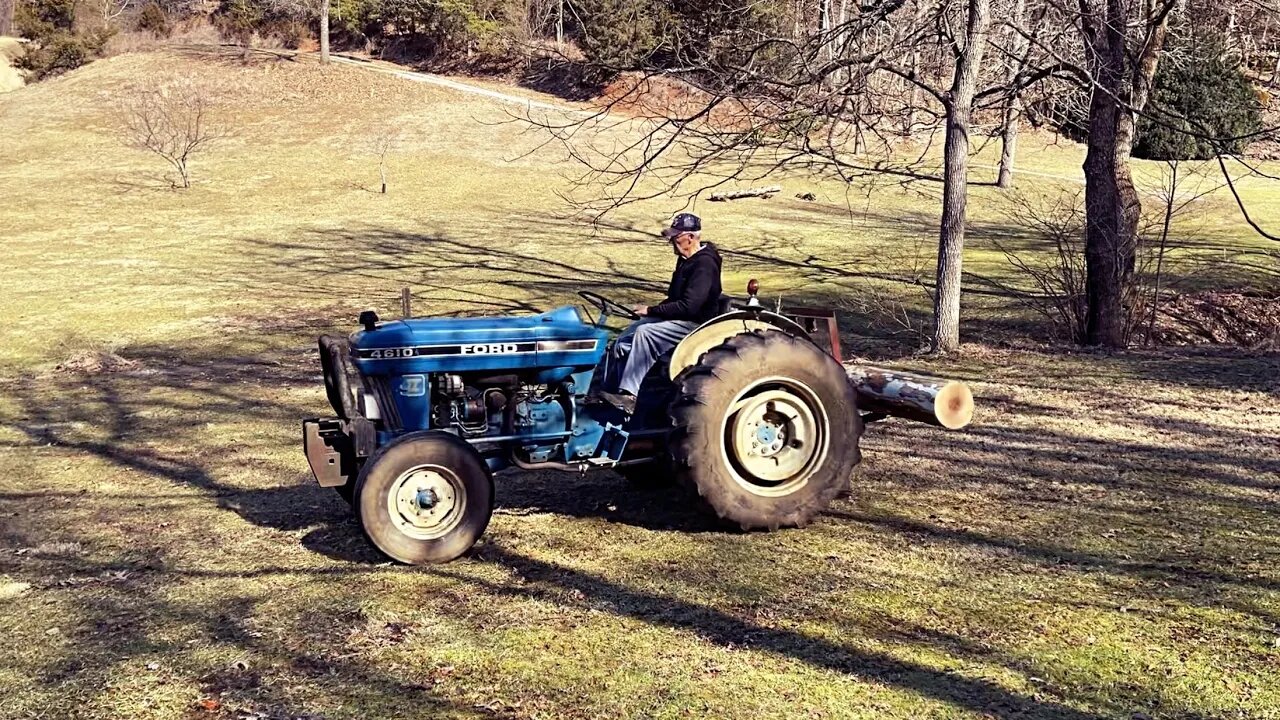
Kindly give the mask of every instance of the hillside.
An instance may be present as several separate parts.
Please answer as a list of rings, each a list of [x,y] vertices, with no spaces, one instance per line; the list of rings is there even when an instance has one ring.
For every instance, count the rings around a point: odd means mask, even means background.
[[[1029,313],[975,281],[965,299],[967,345],[953,358],[912,358],[912,338],[866,338],[875,297],[921,321],[928,296],[901,276],[931,270],[938,204],[934,190],[887,181],[851,187],[779,175],[786,191],[771,200],[697,204],[709,237],[721,246],[731,291],[759,276],[767,300],[839,303],[849,352],[881,355],[888,364],[970,381],[980,405],[975,426],[957,434],[897,421],[870,427],[849,494],[806,530],[746,534],[713,525],[681,490],[635,490],[615,474],[508,473],[497,478],[497,511],[473,554],[441,568],[394,567],[370,549],[338,495],[313,483],[300,449],[299,420],[327,413],[314,342],[319,333],[352,331],[358,311],[371,305],[394,317],[405,285],[419,314],[524,312],[570,301],[581,288],[636,302],[663,290],[673,259],[654,233],[684,199],[662,199],[628,207],[596,227],[569,216],[563,200],[574,166],[515,121],[511,103],[348,67],[198,48],[114,57],[0,97],[0,228],[7,260],[0,268],[0,638],[0,718],[288,719],[885,718],[1280,718],[1280,355],[1234,347],[1164,348],[1107,354],[1044,345]],[[195,73],[208,84],[225,137],[193,161],[194,187],[173,191],[161,160],[122,145],[114,106],[132,83]],[[1254,286],[1272,282],[1273,246],[1255,238],[1219,191],[1179,219],[1171,282],[1184,289]],[[1014,280],[997,241],[1046,257],[1044,244],[1011,221],[1004,194],[975,186],[967,267],[978,276]],[[1028,139],[1021,191],[1043,199],[1078,190],[1079,146]],[[1280,225],[1274,185],[1243,182],[1260,223]],[[390,136],[387,195],[378,192],[378,138]],[[1148,193],[1160,169],[1138,166]]]
[[[564,301],[579,287],[574,274],[596,288],[621,276],[648,278],[614,290],[625,296],[656,286],[668,251],[648,234],[684,202],[678,198],[627,207],[597,228],[573,219],[561,195],[576,170],[554,146],[537,149],[543,139],[513,119],[522,110],[493,100],[341,66],[284,60],[266,52],[246,67],[235,54],[214,48],[159,55],[121,55],[5,96],[0,105],[8,131],[0,141],[7,228],[20,262],[0,272],[0,281],[29,288],[27,300],[42,310],[20,322],[4,354],[21,363],[51,357],[52,345],[158,341],[177,328],[204,334],[244,316],[282,315],[337,304],[341,317],[364,305],[386,306],[402,285],[413,285],[424,306],[450,313],[468,308],[498,310]],[[712,238],[733,253],[727,265],[732,288],[757,274],[774,293],[826,303],[859,287],[877,287],[876,275],[931,268],[938,203],[934,186],[900,188],[887,181],[851,187],[784,177],[785,192],[775,200],[698,205]],[[123,145],[115,105],[129,84],[197,72],[216,98],[215,120],[230,135],[193,161],[195,189],[172,193],[161,159]],[[1189,245],[1210,248],[1210,260],[1172,267],[1190,287],[1257,282],[1259,276],[1218,261],[1269,246],[1247,229],[1227,194],[1220,192],[1201,201],[1177,228]],[[992,243],[1026,234],[1009,223],[1009,201],[992,187],[975,187],[967,269],[982,277],[1006,277],[1011,268]],[[1066,143],[1025,143],[1023,194],[1047,196],[1076,189],[1078,177],[1081,149]],[[1242,182],[1263,225],[1280,224],[1265,181]],[[94,264],[92,287],[65,286],[66,254],[73,249]],[[377,194],[377,140],[390,136],[390,194]],[[138,313],[119,313],[136,287],[182,289],[148,297]],[[918,290],[887,284],[914,311],[925,312],[928,300]],[[1142,165],[1137,172],[1151,184],[1158,182],[1158,167]],[[188,274],[192,266],[203,267],[199,283]],[[817,202],[797,200],[801,192],[814,192]]]

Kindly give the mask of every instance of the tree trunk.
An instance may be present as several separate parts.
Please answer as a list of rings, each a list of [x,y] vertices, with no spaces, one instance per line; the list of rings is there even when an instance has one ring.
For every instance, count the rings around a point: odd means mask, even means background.
[[[330,38],[329,17],[330,13],[329,0],[321,0],[320,5],[319,31],[320,35],[320,60],[323,65],[329,63],[330,45]]]
[[[1130,325],[1125,299],[1135,268],[1137,233],[1141,204],[1132,179],[1129,163],[1134,137],[1135,113],[1142,110],[1148,98],[1167,30],[1167,14],[1145,17],[1148,41],[1135,60],[1126,52],[1128,18],[1123,0],[1104,0],[1107,7],[1083,19],[1091,29],[1084,35],[1093,55],[1089,73],[1095,85],[1089,111],[1088,151],[1084,165],[1086,180],[1086,294],[1088,306],[1086,344],[1118,348],[1125,346]],[[1158,11],[1153,2],[1147,9]]]
[[[943,207],[938,249],[934,306],[934,331],[930,348],[935,352],[946,352],[958,348],[962,260],[967,214],[967,185],[970,143],[969,131],[973,102],[987,37],[990,14],[990,0],[969,0],[966,40],[956,59],[953,84],[947,100],[944,170]]]
[[[1001,132],[1001,155],[998,173],[997,186],[1002,189],[1012,188],[1020,121],[1021,103],[1019,97],[1013,97],[1008,100],[1004,110]]]
[[[1101,87],[1093,92],[1090,110],[1088,150],[1084,166],[1086,181],[1086,292],[1088,307],[1085,339],[1088,344],[1119,348],[1125,346],[1126,310],[1124,306],[1124,290],[1132,277],[1139,202],[1131,177],[1127,155],[1122,153],[1118,116],[1126,112],[1112,94],[1120,91],[1113,76],[1123,74],[1109,69],[1095,78]],[[1122,46],[1117,54],[1099,52],[1099,65],[1104,62],[1103,55],[1111,59],[1106,62],[1124,62]]]
[[[1006,189],[1012,186],[1021,114],[1021,91],[1016,87],[1021,71],[1025,68],[1029,41],[1022,31],[1024,25],[1026,0],[1016,0],[1011,20],[1012,26],[1010,41],[1012,60],[1007,78],[1011,94],[1007,100],[1004,109],[1001,128],[1001,156],[997,184],[999,188]]]
[[[968,105],[960,105],[958,99],[952,98],[947,109],[944,161],[943,205],[937,259],[934,305],[934,331],[930,347],[935,352],[945,352],[957,349],[959,342],[959,326],[962,259],[967,211],[967,180],[969,145],[968,131],[971,109]]]
[[[910,84],[910,97],[903,135],[908,138],[913,137],[918,121],[918,117],[923,99],[923,91],[917,84]],[[910,55],[910,63],[909,70],[912,75],[919,74],[920,58],[920,43],[913,43]],[[913,27],[919,27],[924,19],[928,0],[915,0],[915,15]]]
[[[9,36],[14,34],[13,25],[13,18],[15,10],[15,0],[0,0],[0,36]]]

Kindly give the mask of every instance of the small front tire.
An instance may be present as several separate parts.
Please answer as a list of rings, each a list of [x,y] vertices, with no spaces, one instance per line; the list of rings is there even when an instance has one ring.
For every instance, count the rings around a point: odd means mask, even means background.
[[[356,514],[367,537],[380,551],[393,559],[406,564],[429,564],[449,562],[465,553],[483,535],[492,514],[494,493],[492,477],[485,462],[468,443],[450,434],[439,432],[424,432],[404,436],[378,450],[369,460],[361,472],[355,488]]]

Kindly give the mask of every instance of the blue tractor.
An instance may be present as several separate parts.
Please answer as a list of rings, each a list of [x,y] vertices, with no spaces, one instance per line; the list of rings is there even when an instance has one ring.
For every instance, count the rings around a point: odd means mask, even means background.
[[[485,531],[494,505],[493,474],[508,469],[554,469],[576,472],[612,468],[624,474],[676,479],[693,488],[715,515],[746,530],[805,525],[846,487],[859,455],[863,423],[852,384],[830,348],[819,345],[801,322],[765,308],[756,300],[754,280],[744,303],[722,299],[722,314],[692,332],[647,376],[632,416],[593,396],[593,382],[606,361],[612,315],[635,319],[629,308],[593,292],[579,293],[596,312],[569,305],[531,316],[381,320],[369,310],[358,318],[363,327],[348,338],[325,336],[319,342],[326,392],[337,417],[304,420],[304,450],[318,484],[335,489],[352,504],[366,537],[389,558],[413,564],[448,562],[468,550]]]

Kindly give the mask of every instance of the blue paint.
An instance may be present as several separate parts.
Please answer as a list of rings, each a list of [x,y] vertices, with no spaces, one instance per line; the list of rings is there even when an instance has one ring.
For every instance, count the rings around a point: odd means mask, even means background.
[[[385,388],[401,422],[398,430],[381,429],[376,436],[379,447],[404,433],[432,429],[458,431],[455,426],[433,427],[443,413],[452,413],[451,405],[432,415],[433,398],[440,399],[443,375],[461,375],[469,385],[476,377],[519,375],[524,384],[564,390],[548,400],[526,396],[508,398],[510,413],[501,423],[489,418],[487,435],[463,435],[473,442],[496,438],[485,458],[493,471],[506,466],[504,446],[518,448],[518,455],[532,462],[574,463],[601,458],[619,461],[628,438],[620,411],[608,405],[583,403],[608,344],[610,330],[588,323],[574,306],[564,306],[542,313],[520,317],[414,318],[381,322],[351,335],[353,360],[357,370],[375,386]]]

